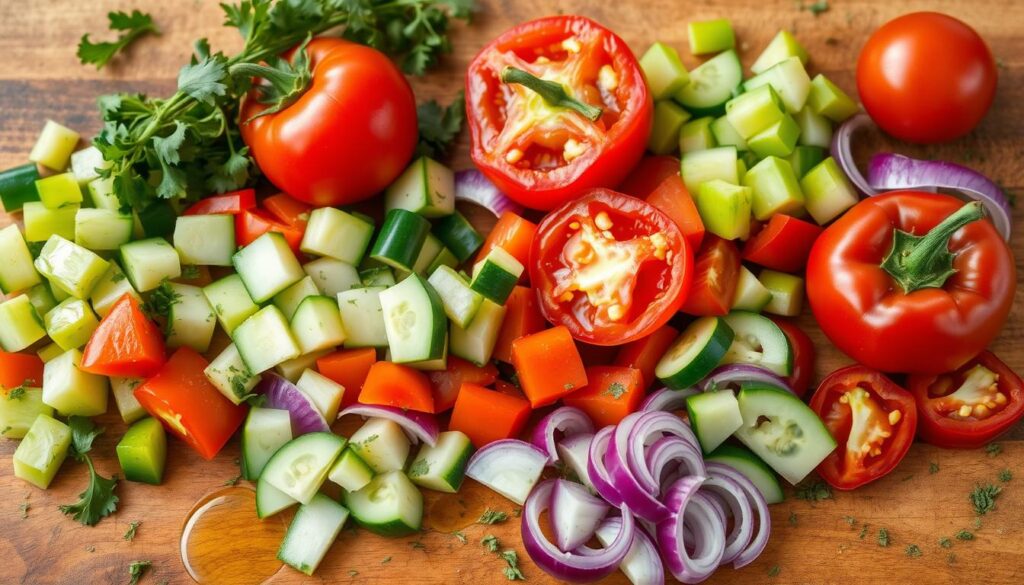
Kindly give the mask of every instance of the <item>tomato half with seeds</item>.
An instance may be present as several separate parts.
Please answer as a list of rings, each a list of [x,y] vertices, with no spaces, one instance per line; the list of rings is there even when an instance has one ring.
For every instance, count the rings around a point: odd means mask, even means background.
[[[864,366],[854,365],[835,371],[823,381],[811,399],[810,406],[819,416],[839,445],[817,468],[822,478],[837,489],[850,490],[880,478],[892,471],[904,457],[912,444],[917,426],[917,409],[912,395],[881,373]]]
[[[1011,428],[1024,416],[1024,381],[994,354],[986,350],[954,372],[938,375],[910,375],[907,381],[908,388],[915,398],[920,415],[919,434],[927,443],[946,448],[978,448],[990,442]]]
[[[467,71],[466,104],[471,140],[471,155],[475,164],[501,190],[528,208],[552,210],[590,187],[615,187],[635,165],[644,152],[652,121],[652,100],[636,58],[622,39],[594,21],[580,16],[552,16],[521,24],[499,36],[476,56]]]
[[[540,222],[531,251],[530,273],[544,317],[556,325],[565,325],[576,340],[596,345],[620,345],[648,335],[666,323],[678,310],[690,286],[693,261],[691,249],[676,224],[663,213],[644,201],[606,189],[596,189],[550,213]]]

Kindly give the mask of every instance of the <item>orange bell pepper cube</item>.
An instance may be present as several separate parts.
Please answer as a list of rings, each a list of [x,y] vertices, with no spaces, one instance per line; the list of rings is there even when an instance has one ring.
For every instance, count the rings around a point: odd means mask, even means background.
[[[281,222],[304,231],[309,219],[313,207],[307,204],[297,200],[283,193],[267,197],[262,203],[262,207]]]
[[[530,249],[537,229],[537,225],[510,211],[506,211],[501,216],[485,240],[477,256],[477,261],[482,260],[494,247],[500,247],[518,260],[524,266],[529,266]],[[528,270],[524,270],[521,280],[528,278]]]
[[[350,406],[356,402],[366,380],[371,367],[377,360],[376,350],[372,348],[362,348],[334,352],[317,360],[317,368],[320,374],[339,384],[345,389],[342,399],[342,408]]]
[[[522,389],[533,408],[538,408],[552,403],[566,395],[587,385],[587,378],[583,362],[572,337],[566,327],[560,326],[516,339],[512,345],[512,363],[516,371]]]
[[[655,381],[654,373],[656,366],[674,340],[678,337],[679,331],[671,326],[665,325],[644,338],[633,341],[621,346],[613,363],[620,366],[639,369],[642,379],[642,387],[646,389]]]
[[[304,227],[301,228],[284,223],[265,210],[255,208],[243,211],[235,216],[236,243],[240,246],[245,246],[252,242],[265,233],[272,231],[281,233],[284,237],[292,250],[298,253],[304,233]]]
[[[454,407],[459,391],[464,383],[470,383],[482,386],[489,386],[497,380],[498,372],[497,367],[490,363],[483,366],[479,366],[457,357],[449,355],[447,361],[447,368],[442,371],[434,371],[427,374],[431,384],[432,393],[436,412],[444,412]]]
[[[10,353],[0,350],[0,391],[13,389],[22,386],[41,387],[43,382],[43,373],[44,363],[37,355],[24,353]]]
[[[614,366],[595,366],[586,369],[589,385],[563,398],[563,404],[576,407],[588,414],[598,428],[617,424],[627,415],[637,410],[644,397],[644,391],[640,371],[634,368]]]
[[[80,368],[89,373],[118,377],[146,378],[156,373],[166,362],[164,339],[157,325],[144,314],[135,298],[126,293],[115,304],[94,332],[85,347]]]
[[[189,347],[182,347],[173,354],[156,375],[148,379],[134,390],[134,395],[146,411],[163,422],[164,426],[188,444],[207,460],[212,459],[222,448],[243,422],[248,408],[244,405],[235,405],[226,398],[206,378],[204,371],[209,364],[202,356]]]
[[[236,215],[245,210],[254,208],[256,204],[254,189],[249,188],[204,198],[187,208],[182,215],[193,215],[226,214]]]
[[[499,331],[493,354],[494,358],[506,363],[511,363],[512,343],[519,338],[543,330],[547,327],[547,323],[540,311],[538,301],[534,289],[517,285],[509,296],[505,304],[506,310],[505,316]]]
[[[526,400],[485,388],[476,384],[465,383],[459,391],[449,425],[449,430],[464,432],[478,449],[497,440],[516,437],[520,434],[528,419],[531,411],[530,403]]]
[[[428,413],[436,413],[430,382],[424,373],[410,367],[390,362],[376,362],[371,366],[358,400],[362,404],[381,405]]]

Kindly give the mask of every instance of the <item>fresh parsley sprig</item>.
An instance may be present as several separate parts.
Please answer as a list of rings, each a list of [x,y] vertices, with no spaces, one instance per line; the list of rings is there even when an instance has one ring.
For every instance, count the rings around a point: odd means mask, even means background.
[[[161,34],[150,15],[134,9],[131,14],[120,11],[108,12],[109,30],[122,32],[114,42],[92,42],[87,33],[81,37],[77,51],[77,55],[82,63],[95,64],[98,70],[104,67],[111,59],[141,36],[148,34]]]
[[[79,501],[73,504],[59,506],[60,511],[67,515],[72,515],[74,519],[84,525],[93,526],[103,518],[116,511],[119,498],[114,492],[117,484],[117,477],[105,478],[97,473],[90,456],[88,454],[96,437],[104,432],[105,428],[97,428],[90,418],[79,416],[70,416],[68,423],[72,433],[71,455],[78,461],[86,463],[89,469],[90,479],[87,489],[79,495]]]

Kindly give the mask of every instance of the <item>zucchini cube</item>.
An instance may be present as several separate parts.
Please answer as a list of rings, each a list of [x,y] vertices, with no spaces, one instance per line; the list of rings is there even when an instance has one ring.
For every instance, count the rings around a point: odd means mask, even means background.
[[[804,197],[792,167],[786,160],[770,155],[750,169],[744,177],[743,185],[752,188],[752,209],[754,217],[761,221],[765,221],[775,214],[798,215],[803,213]]]
[[[804,108],[811,86],[811,80],[799,57],[793,56],[778,63],[745,82],[744,87],[747,91],[765,85],[771,85],[789,113],[794,114]]]
[[[183,263],[187,264],[209,266],[232,266],[231,259],[236,250],[235,225],[234,216],[225,214],[180,216],[176,220],[173,238],[174,245]]]
[[[670,154],[678,148],[680,133],[683,126],[690,118],[691,114],[670,99],[655,102],[653,115],[654,119],[647,145],[649,150],[656,154]]]
[[[69,161],[72,153],[78,144],[80,137],[78,133],[51,120],[47,120],[42,131],[30,153],[29,160],[55,171],[63,171],[68,168]]]
[[[839,124],[858,112],[859,106],[852,98],[821,73],[812,80],[807,102],[814,112]]]
[[[312,278],[319,291],[319,293],[334,298],[341,292],[362,285],[358,270],[355,266],[343,261],[328,257],[323,257],[303,265],[304,272]]]
[[[736,186],[717,179],[700,184],[696,199],[698,211],[707,230],[726,240],[744,239],[749,235],[752,191],[749,187]]]
[[[156,289],[163,281],[177,278],[181,276],[181,264],[179,255],[173,246],[160,236],[128,243],[120,247],[119,252],[122,267],[126,275],[135,289],[141,293]]]
[[[39,201],[39,197],[34,182],[40,178],[37,166],[33,163],[28,163],[0,172],[0,202],[7,213],[11,213],[22,210],[23,206],[26,202]]]
[[[291,321],[299,305],[308,297],[321,295],[319,289],[310,276],[306,275],[299,281],[274,296],[272,300],[273,304],[279,308],[287,320]]]
[[[788,30],[780,30],[777,34],[769,43],[751,66],[751,71],[755,74],[759,74],[780,62],[792,57],[797,57],[805,66],[809,58],[808,52],[804,48]]]
[[[119,211],[122,206],[120,201],[114,191],[112,178],[100,178],[92,181],[86,187],[94,207],[98,209],[104,209],[112,211]]]
[[[482,366],[490,361],[506,311],[505,307],[485,298],[472,322],[464,329],[453,323],[450,328],[450,350],[451,354]]]
[[[207,367],[203,372],[212,385],[234,404],[240,404],[262,378],[259,374],[253,375],[243,361],[236,345],[232,343],[227,346]]]
[[[24,437],[37,417],[41,415],[53,416],[53,408],[42,402],[42,388],[24,387],[24,393],[18,398],[11,398],[0,393],[0,436],[11,439],[19,439]]]
[[[70,163],[71,171],[75,177],[80,186],[84,187],[89,183],[99,178],[99,170],[109,168],[111,163],[105,160],[100,150],[94,146],[93,146],[74,152],[70,155]]]
[[[42,489],[47,489],[66,457],[71,443],[71,430],[67,425],[45,414],[39,414],[14,453],[13,462],[15,476]]]
[[[386,347],[388,343],[380,297],[380,293],[387,289],[382,286],[368,286],[364,288],[351,289],[338,294],[338,303],[346,333],[346,339],[343,345],[347,348],[372,347]]]
[[[43,402],[54,408],[63,416],[79,415],[84,416],[96,416],[106,412],[108,400],[108,381],[105,376],[88,373],[80,369],[82,354],[78,349],[72,349],[44,364]]]
[[[98,251],[117,250],[122,245],[131,241],[134,229],[134,221],[132,216],[115,210],[92,208],[81,208],[76,212],[75,225],[75,243],[91,250]]]
[[[727,116],[721,116],[712,122],[710,128],[716,144],[723,146],[733,146],[739,151],[748,151],[749,147],[744,139],[732,126],[729,122]]]
[[[37,270],[49,279],[52,285],[70,295],[82,299],[88,298],[93,289],[106,273],[110,264],[94,253],[58,235],[54,235],[48,239],[34,263]]]
[[[30,242],[46,241],[55,235],[71,241],[75,238],[75,219],[79,208],[76,204],[54,209],[47,208],[41,201],[31,201],[25,203],[22,209],[26,240]]]
[[[759,280],[764,287],[770,291],[772,298],[765,306],[763,310],[768,313],[785,316],[798,316],[801,310],[804,288],[804,280],[800,277],[767,269],[763,269],[759,275]]]
[[[45,363],[46,363],[63,354],[65,350],[55,343],[51,343],[36,351],[39,358]]]
[[[663,100],[672,96],[690,82],[689,75],[676,49],[660,42],[656,42],[648,49],[640,59],[639,63],[645,77],[650,92],[654,100]]]
[[[724,146],[696,152],[684,153],[681,159],[681,174],[688,191],[696,194],[701,183],[715,179],[719,179],[732,184],[739,184],[737,148],[733,146]]]
[[[751,150],[759,157],[775,156],[780,157],[787,157],[791,155],[798,141],[800,128],[791,116],[786,115],[779,121],[768,128],[749,138],[747,142]]]
[[[217,322],[214,312],[203,293],[203,289],[195,286],[177,283],[169,283],[169,287],[177,297],[177,302],[170,307],[167,322],[167,348],[189,347],[200,353],[204,353],[208,350],[215,331]]]
[[[99,325],[99,320],[91,307],[83,300],[72,298],[62,302],[45,314],[44,319],[47,333],[53,341],[64,351],[79,348],[86,344],[93,333]]]
[[[315,368],[317,360],[335,351],[333,347],[328,349],[301,355],[295,358],[282,362],[274,367],[276,373],[294,384],[305,370]]]
[[[107,270],[102,277],[96,284],[90,294],[90,301],[94,310],[100,318],[106,317],[120,298],[127,294],[133,297],[141,302],[141,298],[116,262],[111,261]]]
[[[8,352],[16,352],[21,351],[43,338],[46,334],[43,323],[27,296],[21,295],[0,303],[0,348]]]
[[[134,395],[134,391],[145,379],[133,378],[111,377],[110,380],[111,390],[114,397],[116,406],[122,419],[127,425],[141,419],[148,414]]]
[[[36,181],[36,187],[41,201],[48,209],[55,209],[68,204],[81,204],[83,200],[81,188],[73,173],[67,172],[43,178]]]
[[[806,198],[806,207],[808,212],[819,225],[825,225],[854,205],[859,201],[858,195],[851,183],[832,157],[828,157],[805,174],[800,183]]]
[[[239,274],[232,274],[210,284],[203,288],[203,293],[221,325],[227,334],[231,335],[235,328],[261,308],[253,302]]]
[[[500,305],[504,305],[524,270],[523,265],[513,256],[499,246],[494,246],[485,257],[474,265],[473,272],[473,277],[470,283],[470,287],[485,297]]]
[[[25,294],[29,298],[30,302],[36,310],[37,314],[44,315],[57,305],[57,301],[52,291],[48,281],[36,285],[27,290]]]
[[[371,249],[370,258],[375,261],[405,272],[410,272],[431,229],[431,223],[419,214],[400,208],[395,208],[388,211],[383,224]]]
[[[13,224],[0,230],[0,294],[29,289],[35,285],[41,283],[41,279],[33,264],[33,258],[24,238],[17,225]]]
[[[455,188],[454,173],[444,165],[428,157],[421,157],[412,163],[387,189],[385,195],[385,210],[404,209],[428,218],[434,218],[448,216],[454,212],[455,196]]]
[[[161,484],[166,458],[167,442],[165,429],[157,418],[147,417],[133,424],[118,443],[116,447],[117,458],[127,480],[157,485]]]
[[[247,319],[235,329],[232,337],[243,361],[251,373],[261,373],[281,363],[300,356],[301,352],[284,316],[276,306],[271,305],[262,309]]]
[[[715,139],[711,129],[711,125],[715,118],[708,116],[688,121],[681,127],[679,135],[679,149],[681,153],[688,153],[706,150],[716,147]]]
[[[802,145],[818,147],[824,149],[829,149],[831,144],[833,133],[833,129],[831,121],[823,116],[814,112],[809,105],[804,105],[806,106],[794,115],[794,119],[797,123],[800,129],[800,135],[798,139],[798,144]]]
[[[782,120],[786,115],[785,106],[771,85],[763,85],[745,92],[727,102],[726,107],[726,116],[730,124],[743,138],[748,140],[755,135]]]
[[[296,383],[296,387],[311,401],[329,423],[336,419],[346,389],[341,385],[311,369],[305,369]]]
[[[302,354],[306,354],[338,346],[345,341],[346,336],[338,304],[336,298],[325,296],[316,295],[307,297],[299,304],[290,321],[290,327],[296,339]]]
[[[693,55],[701,55],[720,52],[735,47],[735,35],[729,19],[720,18],[704,21],[692,21],[688,23],[688,35],[690,50]]]
[[[233,255],[232,262],[254,303],[264,303],[280,292],[302,279],[306,275],[282,234],[275,232],[267,232]]]
[[[472,289],[465,279],[452,268],[446,266],[442,266],[433,271],[427,282],[434,288],[441,300],[445,313],[451,321],[460,327],[464,328],[469,326],[483,302],[483,295]]]
[[[299,249],[308,254],[329,257],[353,265],[359,264],[366,252],[372,239],[374,227],[372,223],[354,215],[335,208],[328,207],[315,209],[310,214],[309,220]]]

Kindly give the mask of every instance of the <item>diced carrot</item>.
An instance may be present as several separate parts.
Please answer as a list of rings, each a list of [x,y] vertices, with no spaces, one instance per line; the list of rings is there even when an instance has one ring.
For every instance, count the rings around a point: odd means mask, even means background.
[[[451,409],[454,405],[460,389],[463,383],[470,383],[482,386],[488,386],[494,383],[498,374],[497,368],[493,364],[489,363],[484,366],[479,366],[457,357],[450,355],[447,360],[447,368],[442,371],[435,371],[427,373],[431,383],[433,399],[436,412],[443,412]]]
[[[304,231],[309,219],[309,215],[313,208],[309,205],[295,199],[284,193],[280,193],[264,199],[262,203],[263,208],[269,212],[279,220],[287,225],[296,227]]]
[[[317,368],[319,373],[339,384],[345,388],[342,400],[342,407],[348,407],[356,402],[372,365],[376,362],[376,350],[372,348],[343,350],[332,353],[317,360]]]
[[[494,358],[506,363],[511,363],[511,353],[512,343],[517,339],[526,335],[538,332],[546,328],[547,324],[539,309],[538,301],[534,289],[517,285],[508,298],[505,305],[506,311],[497,339],[493,353]]]
[[[621,347],[614,361],[614,365],[635,368],[641,372],[643,388],[648,388],[655,380],[654,372],[657,364],[672,343],[679,336],[679,330],[669,325],[665,325],[646,337],[627,343]]]
[[[525,266],[529,266],[529,256],[537,225],[510,211],[506,211],[501,216],[485,240],[477,256],[477,261],[483,258],[495,247],[501,247]],[[521,280],[528,278],[528,271],[524,271]]]
[[[166,359],[163,335],[152,321],[142,311],[136,299],[126,292],[114,305],[108,315],[104,317],[83,350],[81,369],[90,373],[109,376],[143,378],[153,375],[164,363]]]
[[[390,362],[376,362],[371,366],[358,399],[360,403],[390,406],[421,412],[436,413],[429,379],[423,372],[403,365]]]
[[[594,366],[586,369],[589,385],[563,398],[563,404],[576,407],[588,414],[598,428],[617,424],[627,415],[637,410],[644,396],[640,371],[634,368],[615,366]]]
[[[676,174],[666,177],[646,198],[647,202],[661,211],[675,222],[693,250],[698,250],[705,234],[705,229],[693,198],[687,189],[680,175]]]
[[[8,390],[22,386],[41,387],[43,382],[43,373],[44,363],[37,355],[24,353],[10,353],[0,350],[0,390]]]
[[[512,345],[512,361],[522,388],[529,400],[532,407],[536,408],[550,404],[587,384],[585,369],[573,339],[565,326],[560,326],[516,339]]]
[[[531,412],[530,403],[526,400],[491,390],[475,384],[464,384],[459,391],[449,425],[449,430],[464,432],[478,449],[497,440],[517,437],[522,430]]]

